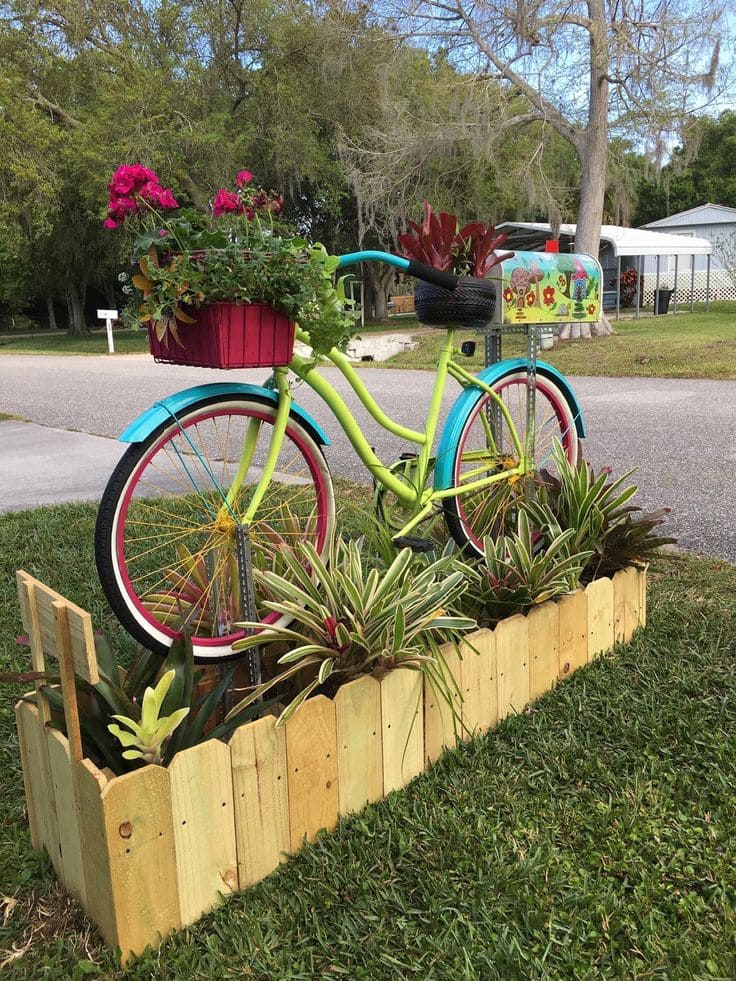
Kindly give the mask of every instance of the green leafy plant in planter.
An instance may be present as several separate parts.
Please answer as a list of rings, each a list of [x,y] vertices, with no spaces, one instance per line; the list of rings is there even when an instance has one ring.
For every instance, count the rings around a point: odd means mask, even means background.
[[[423,671],[435,687],[449,699],[450,686],[440,648],[441,642],[458,640],[464,632],[477,626],[471,617],[452,615],[451,611],[469,584],[466,575],[447,557],[417,566],[409,548],[401,551],[387,569],[375,569],[358,540],[346,541],[339,538],[333,543],[326,563],[308,542],[285,554],[286,577],[271,571],[253,570],[257,589],[262,588],[272,597],[263,605],[274,611],[288,614],[293,619],[289,627],[275,627],[245,637],[234,645],[234,650],[244,650],[265,642],[284,642],[291,648],[278,659],[282,670],[263,684],[250,690],[230,714],[241,712],[276,686],[306,678],[280,715],[278,724],[283,724],[310,695],[328,683],[344,683],[366,672],[378,676],[399,667]],[[261,624],[244,623],[245,629],[260,629]]]
[[[285,314],[309,334],[314,350],[321,353],[345,344],[354,331],[354,318],[348,311],[342,278],[335,280],[338,258],[329,254],[321,243],[310,244],[281,220],[283,197],[254,186],[251,172],[243,170],[235,177],[235,190],[221,188],[214,196],[211,213],[204,214],[190,207],[180,207],[170,188],[163,188],[157,174],[140,164],[119,166],[110,183],[106,227],[113,229],[134,219],[140,229],[133,242],[132,259],[139,269],[128,284],[124,273],[124,291],[133,296],[133,319],[145,327],[152,326],[159,341],[170,336],[176,344],[180,325],[195,323],[197,308],[217,302],[264,303]]]
[[[168,765],[176,753],[211,738],[226,739],[234,729],[265,711],[272,702],[263,702],[229,713],[227,720],[217,721],[219,706],[232,685],[236,667],[229,668],[209,692],[197,695],[197,686],[204,673],[195,670],[191,640],[185,635],[174,642],[165,660],[148,650],[141,649],[129,672],[123,672],[105,635],[98,635],[95,641],[100,679],[94,686],[75,675],[81,732],[86,754],[118,775],[152,762]],[[0,680],[5,683],[45,680],[40,697],[46,697],[52,709],[52,726],[65,733],[64,706],[58,675],[28,673],[2,674]],[[133,736],[133,741],[115,722],[122,722]],[[30,695],[25,698],[35,704],[38,695]]]
[[[590,552],[582,574],[583,582],[611,575],[634,562],[648,562],[662,545],[675,543],[676,539],[658,534],[654,531],[664,522],[668,509],[663,509],[650,513],[643,513],[640,508],[629,503],[638,490],[635,485],[623,486],[634,470],[614,479],[608,467],[597,473],[583,459],[574,465],[569,462],[560,444],[556,442],[552,452],[557,473],[541,472],[534,499],[526,504],[531,520],[548,541],[558,526],[573,531],[572,545],[577,550]]]
[[[537,521],[542,518],[550,534],[550,540],[541,543],[525,505],[520,505],[516,517],[516,529],[497,537],[485,537],[483,558],[469,565],[471,584],[464,601],[479,621],[493,623],[579,587],[582,571],[592,553],[588,550],[579,550],[575,544],[575,530],[560,528],[553,513],[542,505],[536,508]]]

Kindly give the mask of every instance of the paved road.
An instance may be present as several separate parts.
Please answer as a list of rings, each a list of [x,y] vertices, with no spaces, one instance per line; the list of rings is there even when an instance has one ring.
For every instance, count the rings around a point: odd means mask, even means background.
[[[588,431],[584,452],[594,466],[609,465],[618,473],[637,466],[638,503],[647,508],[672,507],[667,530],[678,538],[683,547],[736,560],[736,382],[663,379],[618,379],[579,377],[573,383],[581,401]],[[14,413],[43,427],[79,431],[73,434],[0,422],[0,511],[48,501],[100,496],[106,476],[124,447],[111,441],[128,422],[157,399],[186,386],[225,380],[225,375],[213,371],[156,364],[142,356],[88,357],[24,356],[0,355],[0,412]],[[420,426],[432,375],[428,373],[367,368],[361,373],[380,404],[409,426]],[[304,386],[295,392],[295,399],[316,416],[334,439],[328,455],[334,472],[356,480],[366,479],[361,466],[324,405]],[[367,418],[334,368],[326,373],[353,407],[366,433],[384,459],[395,459],[404,447]],[[259,383],[267,372],[261,369],[231,372],[228,378]],[[94,440],[78,432],[106,437]]]

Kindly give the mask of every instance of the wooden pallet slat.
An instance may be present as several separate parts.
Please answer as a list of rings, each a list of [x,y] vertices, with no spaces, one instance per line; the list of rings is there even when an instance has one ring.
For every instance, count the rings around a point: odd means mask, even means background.
[[[498,715],[500,721],[510,714],[520,714],[529,701],[529,656],[528,623],[526,616],[517,614],[499,622],[494,631],[496,644]]]
[[[34,622],[32,606],[35,602],[38,629],[44,654],[59,660],[62,654],[57,635],[57,619],[54,604],[61,602],[66,608],[73,655],[74,672],[93,685],[99,680],[91,615],[21,569],[17,574],[18,593],[24,629],[31,635]],[[44,670],[35,666],[33,670]]]
[[[585,591],[588,598],[588,660],[591,661],[611,649],[614,645],[614,588],[612,580],[608,578],[600,578],[588,584]]]
[[[156,944],[173,930],[183,927],[179,909],[179,897],[170,782],[168,771],[160,766],[149,765],[109,781],[103,788],[100,796],[102,824],[108,856],[117,941],[124,957],[141,952],[148,944]]]
[[[464,640],[461,646],[460,686],[463,699],[462,703],[463,739],[469,738],[472,734],[485,732],[497,725],[498,715],[495,636],[491,630],[485,628],[474,632]]]
[[[423,676],[420,671],[405,669],[396,669],[388,672],[381,681],[382,743],[385,794],[403,787],[424,770],[424,733]]]
[[[568,678],[580,667],[588,662],[588,649],[587,626],[588,619],[587,606],[587,596],[583,590],[564,595],[557,601],[559,616],[559,679]]]
[[[529,638],[529,697],[532,702],[556,686],[559,674],[559,608],[555,602],[548,602],[532,608],[527,615]]]
[[[175,865],[178,884],[179,913],[182,924],[193,922],[220,902],[222,897],[236,890],[238,884],[231,758],[228,746],[215,739],[210,739],[176,755],[169,766],[175,850]]]
[[[291,848],[289,820],[286,736],[284,728],[276,728],[274,716],[268,716],[239,727],[232,736],[230,743],[231,752],[239,885],[241,889],[258,882],[285,861]]]
[[[285,726],[288,775],[290,846],[294,852],[301,848],[304,838],[311,841],[321,829],[333,830],[338,821],[338,772],[336,727],[334,702],[322,695],[306,700]]]
[[[639,599],[638,624],[642,628],[646,626],[647,618],[647,570],[648,566],[638,568]]]
[[[640,592],[639,571],[634,567],[629,567],[616,573],[613,577],[614,599],[614,631],[616,643],[629,643],[639,623],[640,611]]]
[[[87,912],[98,928],[105,942],[113,949],[119,946],[120,941],[115,904],[110,857],[108,848],[102,800],[102,793],[108,781],[105,775],[87,758],[73,765],[73,783],[80,823],[80,838],[83,843],[82,858]]]
[[[383,795],[383,773],[381,717],[381,693],[379,681],[369,676],[364,676],[341,687],[336,694],[335,700],[338,770],[339,814],[344,815],[361,810],[367,804],[381,799]]]
[[[37,706],[27,702],[19,702],[16,710],[19,723],[19,738],[23,746],[22,756],[28,769],[23,772],[31,790],[27,802],[31,827],[35,837],[34,846],[46,849],[60,878],[62,874],[56,804],[48,750],[47,731],[41,719]]]
[[[86,901],[85,877],[82,856],[82,842],[80,836],[80,823],[72,773],[73,761],[68,740],[57,730],[49,729],[46,734],[51,778],[53,785],[61,870],[60,876],[67,890],[84,905]]]
[[[446,644],[441,647],[443,663],[436,668],[443,676],[445,682],[439,683],[431,679],[427,674],[423,674],[423,736],[425,764],[428,765],[438,760],[446,748],[453,748],[462,737],[461,719],[462,707],[461,676],[462,664],[459,650],[454,644]]]
[[[26,724],[27,714],[25,710],[26,702],[20,701],[15,704],[16,729],[17,729],[27,815],[29,826],[32,847],[38,849],[43,848],[43,836],[41,826],[41,801],[35,799],[34,776],[32,770],[34,763],[29,747],[30,738],[24,730]]]

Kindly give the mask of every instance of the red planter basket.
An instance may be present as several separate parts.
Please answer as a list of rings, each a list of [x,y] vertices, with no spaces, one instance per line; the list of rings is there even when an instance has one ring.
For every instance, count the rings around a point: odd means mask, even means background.
[[[158,340],[152,327],[148,331],[150,349],[155,361],[190,366],[231,369],[236,368],[287,366],[292,358],[296,324],[282,313],[265,304],[246,304],[214,303],[197,310],[197,324],[177,324],[182,347],[168,334],[162,342]]]

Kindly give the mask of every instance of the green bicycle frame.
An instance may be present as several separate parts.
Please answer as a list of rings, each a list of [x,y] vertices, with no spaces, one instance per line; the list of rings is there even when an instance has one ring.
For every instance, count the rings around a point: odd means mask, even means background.
[[[366,439],[356,419],[336,389],[316,370],[322,362],[295,354],[288,368],[312,388],[327,404],[361,460],[378,484],[395,495],[412,517],[401,533],[407,533],[443,498],[471,492],[528,472],[528,458],[505,403],[489,386],[453,361],[455,329],[449,328],[440,353],[433,389],[423,429],[419,431],[406,427],[385,414],[366,387],[358,372],[343,353],[333,348],[325,358],[337,367],[371,417],[386,431],[417,446],[416,471],[416,486],[411,486],[399,478],[377,455]],[[426,487],[431,461],[431,454],[441,410],[442,400],[448,377],[452,377],[463,387],[475,386],[488,394],[507,424],[515,455],[519,461],[516,467],[465,482],[461,487],[438,490]],[[252,521],[275,469],[288,419],[291,398],[285,369],[275,369],[274,373],[279,394],[279,407],[265,466],[243,520]],[[228,495],[229,504],[233,502],[248,471],[255,436],[247,433],[241,465]],[[497,452],[495,439],[490,424],[486,424],[486,434],[490,450]],[[298,329],[296,338],[308,344],[308,336]],[[488,468],[478,468],[478,475]],[[465,478],[474,476],[473,470]]]

